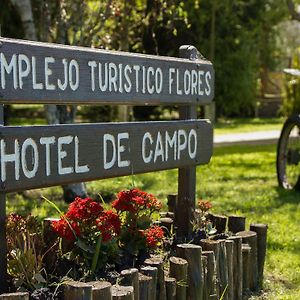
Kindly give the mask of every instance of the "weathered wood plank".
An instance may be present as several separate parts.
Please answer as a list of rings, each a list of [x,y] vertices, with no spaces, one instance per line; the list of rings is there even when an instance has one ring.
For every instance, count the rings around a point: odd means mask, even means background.
[[[115,123],[39,126],[17,127],[0,127],[0,191],[8,192],[34,188],[107,178],[181,167],[208,163],[212,154],[212,126],[207,120],[192,120],[188,121]]]
[[[156,105],[162,103],[169,104],[173,103],[182,104],[192,103],[205,104],[210,103],[214,95],[214,72],[212,64],[208,61],[197,57],[190,57],[189,59],[146,55],[79,47],[75,47],[3,38],[0,38],[0,99],[2,103],[30,103],[77,104],[98,103],[115,104]]]

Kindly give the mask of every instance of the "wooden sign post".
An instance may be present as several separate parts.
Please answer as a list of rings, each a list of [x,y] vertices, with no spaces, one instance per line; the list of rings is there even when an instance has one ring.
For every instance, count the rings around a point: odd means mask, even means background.
[[[212,127],[208,120],[196,120],[196,105],[210,103],[214,96],[214,71],[211,62],[201,58],[196,48],[192,46],[181,46],[180,51],[180,58],[154,56],[33,42],[0,38],[0,123],[3,124],[3,104],[21,103],[26,104],[102,104],[117,105],[121,104],[142,105],[175,104],[179,105],[180,121],[82,124],[42,126],[0,126],[0,292],[4,292],[6,279],[5,193],[14,191],[128,175],[175,168],[179,168],[178,190],[177,231],[180,238],[187,238],[191,232],[191,219],[195,204],[196,166],[208,163],[212,155],[213,136]]]

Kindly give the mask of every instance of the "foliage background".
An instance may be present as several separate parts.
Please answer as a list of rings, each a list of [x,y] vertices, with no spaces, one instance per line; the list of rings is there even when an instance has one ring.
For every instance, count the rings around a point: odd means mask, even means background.
[[[202,54],[214,63],[216,74],[216,85],[215,99],[218,116],[249,116],[253,115],[256,102],[256,95],[265,93],[264,88],[268,80],[268,71],[276,69],[280,64],[284,52],[284,48],[278,37],[278,24],[290,18],[285,0],[189,0],[185,1],[173,0],[115,0],[99,1],[91,0],[87,1],[75,0],[31,0],[37,40],[68,44],[152,54],[177,56],[180,45],[187,44],[195,45]],[[2,0],[0,18],[3,36],[22,38],[25,34],[15,0]],[[146,109],[135,107],[133,112],[129,111],[132,117],[138,119],[153,118],[158,120],[165,111],[161,108],[154,107]],[[119,118],[115,108],[85,108],[85,114],[98,119],[106,115],[112,120]],[[30,0],[19,0],[25,2]]]

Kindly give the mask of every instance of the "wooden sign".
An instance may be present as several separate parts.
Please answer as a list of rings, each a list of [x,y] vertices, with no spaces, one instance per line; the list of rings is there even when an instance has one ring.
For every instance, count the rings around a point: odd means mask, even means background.
[[[5,192],[17,191],[34,188],[65,184],[67,183],[85,181],[147,172],[208,163],[212,154],[212,126],[207,120],[191,120],[190,121],[115,123],[64,125],[16,127],[1,127],[0,132],[0,168],[1,186],[0,191]]]
[[[208,61],[196,57],[191,59],[155,56],[109,51],[104,50],[25,41],[0,38],[0,103],[18,103],[89,104],[117,104],[154,105],[162,103],[169,104],[206,104],[211,102],[214,96],[214,72],[212,64]]]

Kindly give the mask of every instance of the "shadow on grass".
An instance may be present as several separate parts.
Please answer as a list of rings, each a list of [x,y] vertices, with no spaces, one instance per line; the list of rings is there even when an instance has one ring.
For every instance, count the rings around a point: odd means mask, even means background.
[[[274,199],[277,203],[277,207],[279,207],[287,203],[292,204],[300,204],[300,191],[292,190],[286,190],[282,188],[278,187],[276,187],[277,196],[276,199]]]

